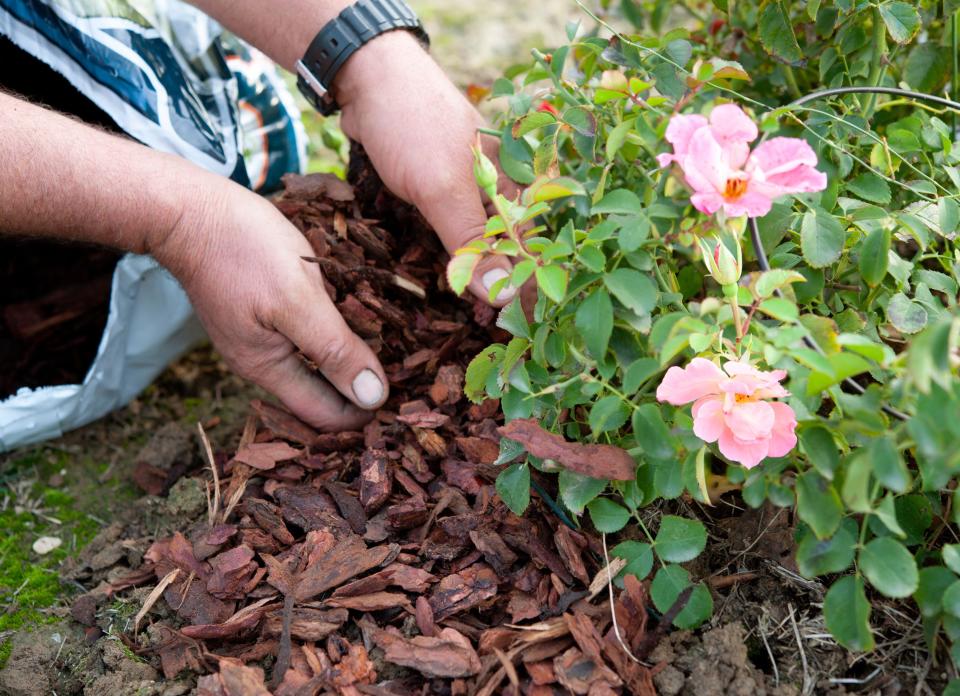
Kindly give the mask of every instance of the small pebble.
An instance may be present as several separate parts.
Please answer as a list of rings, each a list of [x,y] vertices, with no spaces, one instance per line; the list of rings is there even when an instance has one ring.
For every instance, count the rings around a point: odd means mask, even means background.
[[[39,555],[45,555],[49,553],[62,545],[62,541],[59,537],[44,536],[37,539],[34,543],[32,548],[35,553]]]

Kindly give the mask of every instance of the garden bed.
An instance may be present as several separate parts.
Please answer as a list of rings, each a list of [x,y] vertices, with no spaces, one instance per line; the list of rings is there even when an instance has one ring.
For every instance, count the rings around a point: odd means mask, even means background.
[[[17,636],[0,687],[10,694],[58,693],[219,694],[427,693],[762,694],[877,692],[898,693],[922,681],[935,684],[916,624],[893,607],[878,628],[889,639],[876,654],[852,661],[825,633],[819,608],[825,587],[796,573],[793,513],[770,506],[747,512],[737,491],[717,492],[712,508],[685,496],[643,512],[654,533],[666,513],[701,519],[713,537],[709,552],[687,567],[709,587],[716,610],[712,623],[693,633],[668,627],[689,600],[688,592],[663,616],[651,607],[649,584],[621,574],[625,562],[607,551],[630,534],[605,539],[588,525],[574,530],[556,504],[556,480],[534,473],[534,498],[523,517],[512,515],[496,493],[502,419],[496,400],[473,405],[463,395],[464,370],[484,345],[503,336],[488,306],[458,300],[440,285],[445,258],[418,216],[384,193],[368,167],[354,168],[356,189],[325,175],[289,179],[278,205],[309,238],[338,304],[353,329],[372,342],[391,380],[391,400],[362,432],[319,434],[274,404],[256,400],[246,419],[214,424],[222,446],[206,449],[206,435],[175,422],[158,429],[136,457],[131,476],[149,495],[126,509],[61,571],[65,582],[85,590],[71,601],[69,625]]]

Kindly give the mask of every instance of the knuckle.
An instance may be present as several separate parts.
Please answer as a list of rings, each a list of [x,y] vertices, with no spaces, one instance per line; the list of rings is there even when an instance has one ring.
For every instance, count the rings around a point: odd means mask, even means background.
[[[325,342],[314,350],[312,357],[321,369],[338,370],[347,366],[357,356],[357,350],[346,337],[339,335],[328,336]]]

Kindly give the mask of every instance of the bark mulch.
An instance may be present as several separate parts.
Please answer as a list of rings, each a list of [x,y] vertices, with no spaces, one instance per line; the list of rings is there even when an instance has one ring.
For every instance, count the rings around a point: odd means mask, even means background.
[[[391,400],[361,432],[319,433],[275,404],[255,401],[238,441],[226,451],[213,451],[204,438],[207,466],[186,471],[140,462],[134,477],[150,494],[165,494],[180,476],[199,478],[207,492],[207,511],[197,519],[184,518],[179,532],[154,540],[142,557],[126,554],[108,575],[100,563],[100,586],[75,600],[72,613],[96,638],[95,610],[109,598],[138,587],[153,587],[124,640],[133,652],[158,662],[167,680],[193,671],[201,696],[247,696],[309,694],[654,694],[653,669],[640,663],[657,645],[663,629],[648,624],[645,587],[631,577],[611,594],[609,580],[623,567],[619,558],[608,568],[598,536],[563,525],[546,495],[535,495],[525,516],[515,517],[498,498],[493,483],[499,469],[501,418],[497,401],[471,405],[462,392],[467,362],[491,341],[505,339],[489,306],[456,299],[444,286],[445,254],[417,214],[386,195],[368,167],[352,171],[354,187],[325,174],[289,178],[277,205],[310,240],[318,268],[345,319],[377,352],[391,381]],[[615,453],[582,448],[547,436],[532,420],[512,427],[511,436],[583,472],[593,462],[617,472]]]

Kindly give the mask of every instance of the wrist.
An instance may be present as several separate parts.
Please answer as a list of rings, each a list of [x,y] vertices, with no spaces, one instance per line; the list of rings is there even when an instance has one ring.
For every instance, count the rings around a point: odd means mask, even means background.
[[[240,203],[236,196],[247,191],[228,179],[217,176],[181,161],[184,166],[172,168],[165,179],[157,178],[156,197],[152,198],[165,214],[157,216],[157,223],[146,233],[144,253],[152,256],[184,285],[188,285],[212,250],[218,246],[226,213]]]
[[[331,86],[331,94],[341,108],[346,108],[363,94],[373,92],[386,80],[397,79],[389,77],[391,73],[400,77],[418,69],[418,65],[425,61],[430,61],[429,55],[415,36],[409,31],[400,29],[387,32],[374,38],[359,48],[346,62],[335,77]]]

